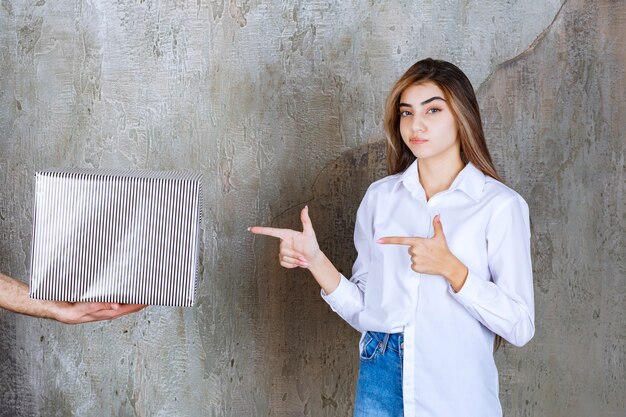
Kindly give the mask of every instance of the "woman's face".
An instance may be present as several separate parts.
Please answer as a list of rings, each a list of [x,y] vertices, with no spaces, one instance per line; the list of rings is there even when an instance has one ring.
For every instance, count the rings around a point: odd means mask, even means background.
[[[403,91],[400,98],[400,132],[403,140],[415,156],[421,160],[431,159],[436,160],[446,160],[450,158],[460,158],[460,142],[458,136],[458,126],[455,118],[449,106],[444,97],[443,91],[434,83],[428,82],[423,84],[409,86]]]

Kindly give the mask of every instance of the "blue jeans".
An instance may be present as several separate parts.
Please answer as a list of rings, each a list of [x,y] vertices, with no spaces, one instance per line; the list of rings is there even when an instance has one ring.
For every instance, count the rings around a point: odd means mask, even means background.
[[[403,333],[390,334],[375,332],[367,332],[364,338],[362,350],[360,356],[360,365],[354,410],[354,417],[403,417],[402,377],[403,347]]]

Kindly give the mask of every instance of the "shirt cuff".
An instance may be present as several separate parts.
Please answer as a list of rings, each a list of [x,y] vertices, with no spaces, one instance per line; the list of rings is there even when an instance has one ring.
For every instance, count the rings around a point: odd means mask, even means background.
[[[481,288],[481,284],[482,278],[475,276],[470,270],[463,286],[459,292],[455,292],[450,284],[448,290],[454,298],[462,304],[467,306],[472,305],[474,301],[478,298],[478,294]]]
[[[350,288],[351,284],[346,277],[342,274],[340,274],[340,281],[338,287],[333,291],[329,294],[326,294],[322,288],[321,293],[322,298],[326,301],[334,312],[340,311],[342,306],[351,300],[351,293]]]

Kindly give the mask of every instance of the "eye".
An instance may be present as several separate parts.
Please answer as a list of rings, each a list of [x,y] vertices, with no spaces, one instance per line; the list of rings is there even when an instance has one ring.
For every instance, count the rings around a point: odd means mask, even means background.
[[[407,116],[411,115],[411,112],[410,111],[401,111],[400,113],[400,117],[409,117]]]
[[[441,109],[433,107],[433,108],[428,109],[427,112],[428,113],[432,114],[436,113],[441,112]]]

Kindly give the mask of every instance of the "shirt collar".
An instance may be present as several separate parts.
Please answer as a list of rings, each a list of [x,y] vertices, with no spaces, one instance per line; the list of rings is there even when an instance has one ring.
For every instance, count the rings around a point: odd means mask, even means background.
[[[486,179],[485,174],[469,162],[458,174],[449,188],[448,191],[458,190],[462,191],[475,201],[479,201],[483,190]],[[425,197],[425,193],[419,180],[418,171],[418,164],[417,159],[400,175],[400,182],[412,193]]]
[[[415,196],[419,196],[425,198],[425,193],[421,184],[419,181],[418,170],[418,163],[416,158],[413,163],[400,175],[400,180],[399,184],[403,185]]]
[[[476,201],[479,201],[485,184],[486,178],[485,174],[470,162],[469,162],[457,176],[450,187],[450,190],[458,189],[466,193],[470,197]]]

